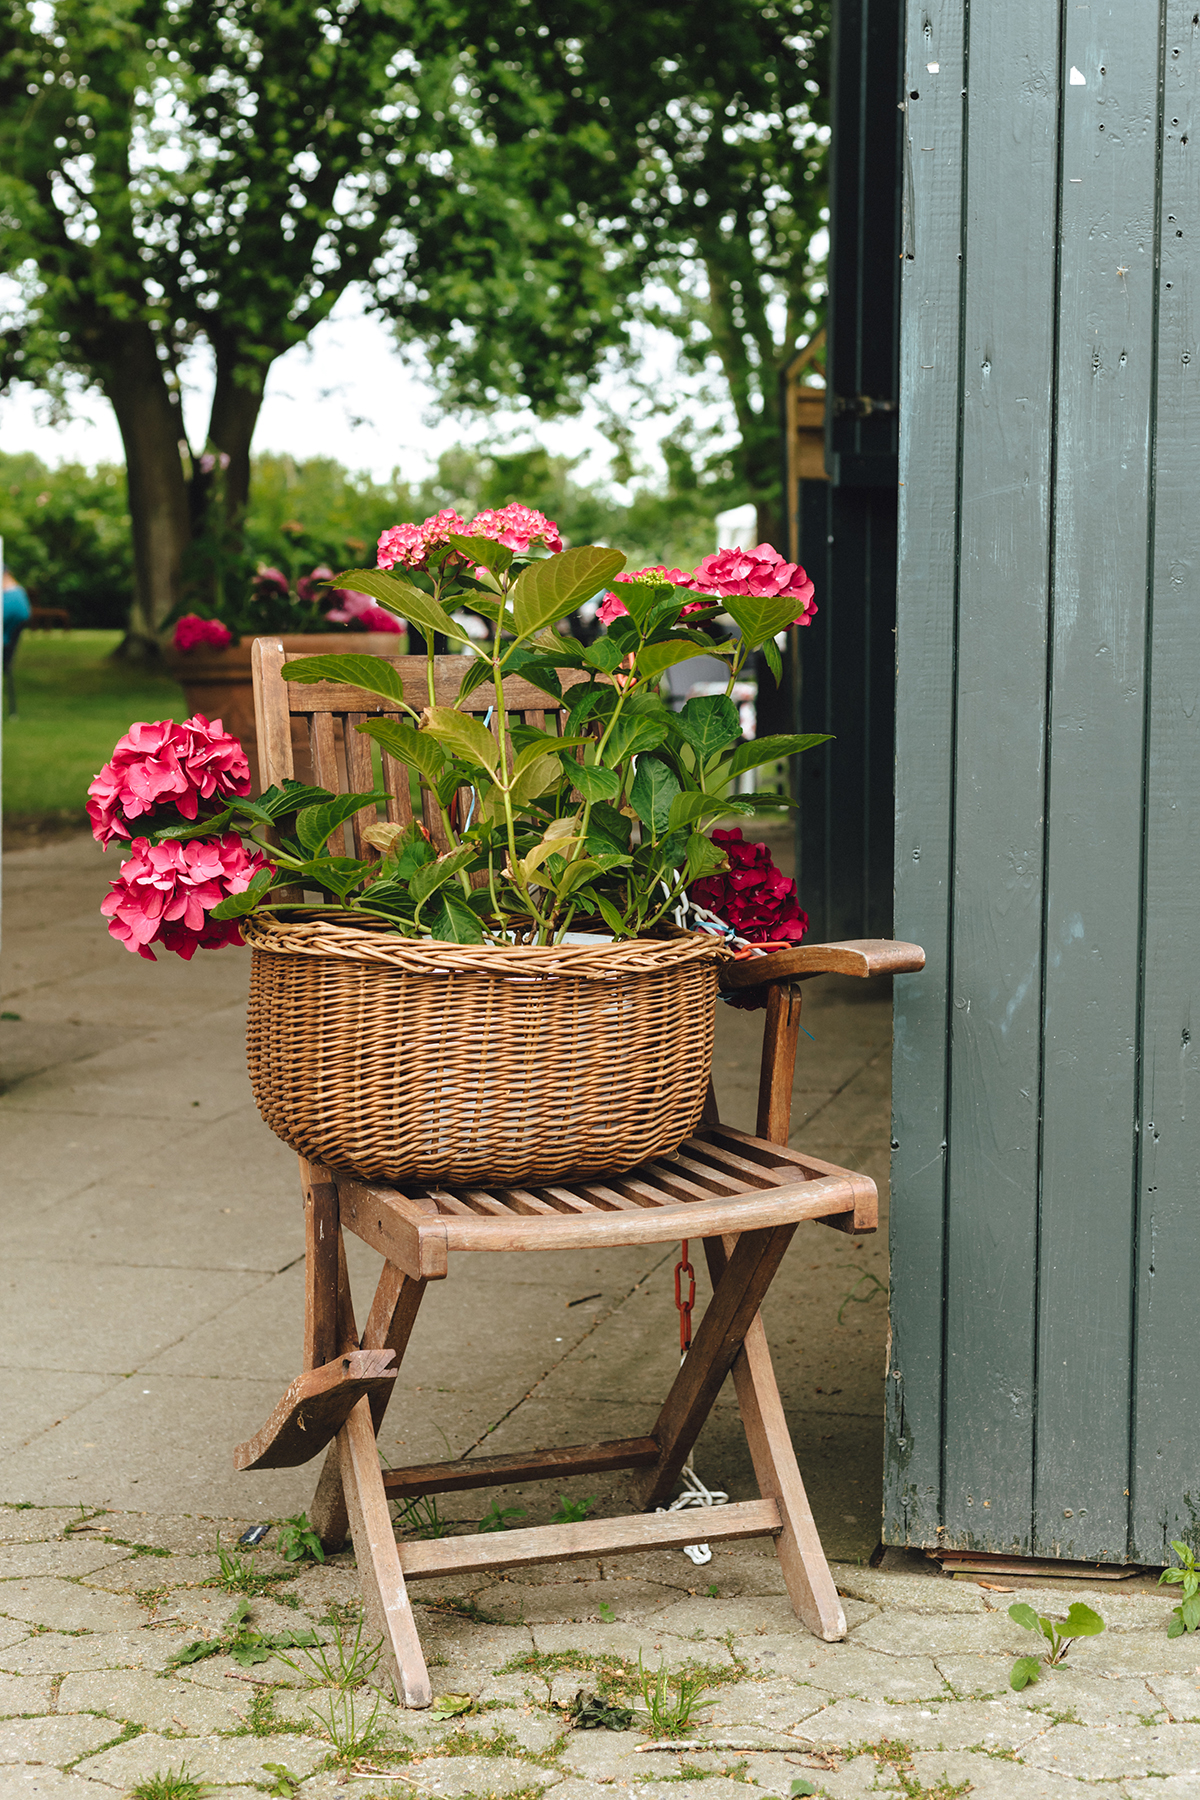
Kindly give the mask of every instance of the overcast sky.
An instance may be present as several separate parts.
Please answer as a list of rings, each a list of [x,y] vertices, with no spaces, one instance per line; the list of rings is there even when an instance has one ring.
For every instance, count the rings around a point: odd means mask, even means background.
[[[399,356],[385,327],[362,314],[355,299],[349,295],[310,339],[273,363],[254,442],[255,451],[288,452],[298,458],[327,454],[350,468],[384,479],[397,467],[404,479],[418,479],[434,465],[440,452],[456,443],[513,438],[515,448],[529,444],[529,430],[516,415],[466,421],[436,418],[430,388]],[[45,404],[32,390],[20,387],[0,399],[0,448],[6,452],[33,451],[47,463],[123,461],[123,454],[112,408],[98,392],[79,396],[71,422],[57,427],[44,422]],[[586,456],[576,478],[604,478],[612,451],[598,429],[599,415],[594,407],[575,419],[534,424],[535,436],[555,453]],[[184,409],[190,440],[197,449],[203,447],[211,387],[204,352],[199,353],[189,370]],[[687,391],[675,372],[673,343],[662,333],[645,345],[649,361],[684,401]],[[670,422],[659,416],[636,428],[639,452],[656,476],[662,472],[656,445]],[[619,405],[629,397],[612,381],[603,381],[597,390]],[[696,406],[695,417],[717,417],[712,407]]]

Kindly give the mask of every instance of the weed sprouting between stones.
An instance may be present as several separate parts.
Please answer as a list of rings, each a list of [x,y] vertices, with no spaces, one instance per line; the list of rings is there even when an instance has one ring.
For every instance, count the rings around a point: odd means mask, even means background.
[[[176,1771],[157,1772],[129,1789],[131,1800],[204,1800],[204,1796],[208,1791],[207,1784],[197,1780],[189,1775],[185,1763]]]
[[[691,1724],[694,1711],[709,1690],[701,1671],[686,1667],[673,1676],[669,1676],[663,1663],[652,1677],[645,1670],[639,1653],[638,1672],[641,1695],[649,1716],[652,1731],[656,1737],[683,1736]]]

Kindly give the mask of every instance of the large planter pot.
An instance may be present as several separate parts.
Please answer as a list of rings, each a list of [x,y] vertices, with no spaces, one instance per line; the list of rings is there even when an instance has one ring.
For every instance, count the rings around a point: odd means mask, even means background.
[[[691,937],[544,948],[509,945],[464,946],[401,938],[395,933],[311,918],[294,922],[259,914],[242,926],[253,952],[248,1019],[248,1068],[259,1113],[278,1136],[310,1161],[387,1183],[508,1186],[623,1171],[676,1148],[700,1122],[712,1054],[720,940]]]
[[[253,796],[260,791],[251,665],[252,638],[219,649],[202,646],[186,653],[170,648],[165,653],[168,666],[183,688],[190,715],[198,712],[210,719],[221,719],[225,729],[239,738],[248,756]],[[369,654],[394,657],[404,652],[406,639],[402,633],[341,633],[284,635],[281,640],[287,651],[294,654]],[[293,727],[293,750],[296,779],[307,781],[312,779],[307,739],[302,722]]]

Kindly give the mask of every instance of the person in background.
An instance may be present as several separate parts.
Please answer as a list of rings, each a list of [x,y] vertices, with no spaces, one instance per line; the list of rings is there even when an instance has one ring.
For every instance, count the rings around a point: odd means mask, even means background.
[[[20,635],[31,618],[31,608],[27,593],[6,565],[3,570],[3,676],[7,713],[13,717],[17,711],[13,666],[13,662]]]

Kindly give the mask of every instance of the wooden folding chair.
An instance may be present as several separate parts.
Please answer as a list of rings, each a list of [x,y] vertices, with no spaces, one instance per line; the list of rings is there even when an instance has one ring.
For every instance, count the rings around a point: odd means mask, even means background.
[[[310,1514],[327,1548],[353,1538],[368,1627],[384,1644],[380,1665],[407,1706],[428,1706],[432,1692],[406,1589],[408,1580],[671,1546],[772,1536],[794,1610],[814,1634],[831,1642],[845,1635],[845,1619],[800,1478],[759,1315],[760,1306],[799,1221],[811,1218],[854,1233],[877,1226],[877,1192],[871,1180],[788,1147],[790,1108],[800,1017],[800,981],[824,971],[858,975],[919,969],[924,953],[912,944],[866,941],[803,947],[729,965],[722,979],[728,988],[767,987],[756,1136],[720,1124],[710,1088],[702,1124],[677,1152],[621,1175],[513,1189],[388,1187],[301,1161],[306,1235],[305,1366],[259,1433],[234,1453],[241,1468],[297,1466],[331,1444]],[[375,1442],[429,1280],[446,1278],[451,1251],[509,1252],[661,1243],[703,1238],[714,1291],[686,1359],[648,1436],[383,1471]],[[397,1544],[388,1502],[439,1493],[627,1468],[643,1470],[641,1515]],[[371,790],[370,741],[353,726],[388,707],[354,688],[284,682],[282,643],[261,638],[254,644],[254,681],[263,788],[293,774],[292,721],[306,720],[315,781],[333,790]],[[761,1497],[703,1513],[662,1511],[727,1374],[731,1373]],[[343,1231],[350,1230],[384,1255],[383,1271],[363,1331],[357,1328],[346,1270]],[[561,729],[559,711],[545,693],[517,679],[504,684],[503,711],[546,730]],[[408,769],[384,756],[388,818],[405,824],[412,818]],[[454,704],[465,659],[445,656],[435,664],[439,705]],[[427,703],[425,659],[396,658],[406,693],[417,706]],[[465,706],[479,716],[496,704],[492,687],[480,687]],[[359,855],[370,854],[355,820],[349,828]],[[436,840],[441,824],[432,813],[425,822]]]

